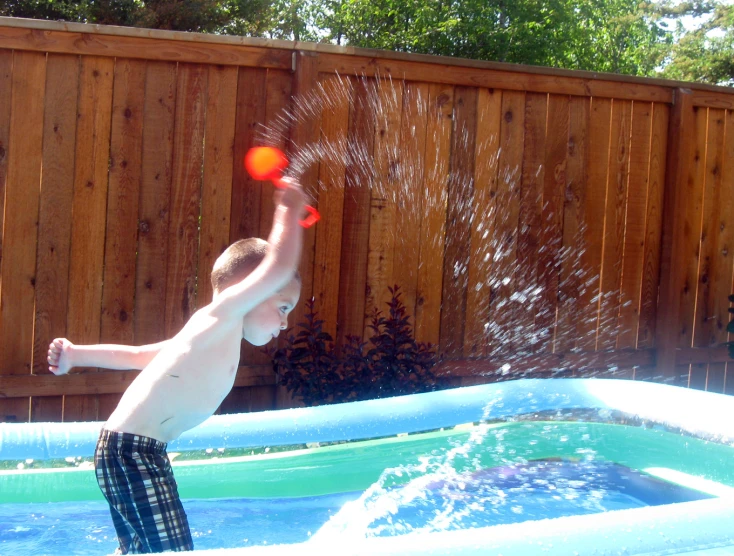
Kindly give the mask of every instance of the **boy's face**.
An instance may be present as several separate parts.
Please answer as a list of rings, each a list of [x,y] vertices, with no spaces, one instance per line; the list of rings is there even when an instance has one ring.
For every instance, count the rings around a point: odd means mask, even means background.
[[[281,290],[257,306],[243,318],[243,339],[256,346],[263,346],[278,335],[280,331],[287,328],[287,317],[299,300],[301,286],[300,281],[294,278]]]

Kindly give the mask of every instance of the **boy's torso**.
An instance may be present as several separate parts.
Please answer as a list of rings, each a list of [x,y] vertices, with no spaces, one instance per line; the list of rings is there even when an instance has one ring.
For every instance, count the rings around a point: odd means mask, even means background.
[[[238,369],[242,333],[241,322],[224,322],[211,317],[205,308],[193,315],[184,327],[138,376],[124,394],[118,406],[105,425],[106,429],[150,437],[168,443],[185,431],[196,426],[211,416],[231,389]]]

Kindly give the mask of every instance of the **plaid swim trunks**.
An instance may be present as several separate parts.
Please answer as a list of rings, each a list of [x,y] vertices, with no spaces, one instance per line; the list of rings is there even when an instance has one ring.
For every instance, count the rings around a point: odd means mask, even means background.
[[[186,515],[178,495],[177,486],[166,450],[166,444],[154,439],[127,433],[114,432],[103,429],[97,444],[95,455],[95,467],[98,483],[110,506],[110,510],[119,541],[121,554],[155,553],[165,551],[184,551],[193,549],[193,543]]]

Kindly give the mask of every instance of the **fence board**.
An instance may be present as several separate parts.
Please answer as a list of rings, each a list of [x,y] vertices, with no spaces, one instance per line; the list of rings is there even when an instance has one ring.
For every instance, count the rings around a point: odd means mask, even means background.
[[[79,78],[79,57],[49,54],[47,61],[42,160],[43,173],[41,178],[36,279],[33,372],[39,374],[48,373],[47,354],[48,346],[54,337],[66,336],[66,312],[64,304],[58,301],[67,299],[69,292],[68,288],[72,218],[72,197],[74,185],[74,160],[77,114],[77,101]],[[63,396],[33,398],[31,406],[31,421],[59,421],[62,415]]]
[[[196,298],[197,309],[211,303],[213,293],[210,277],[215,260],[229,246],[233,168],[232,161],[234,149],[237,84],[237,69],[219,66],[209,66],[208,71],[208,94],[207,98],[203,164],[203,180],[201,198],[201,220]]]
[[[700,261],[697,275],[698,279],[693,338],[694,347],[714,346],[719,342],[720,332],[725,326],[729,319],[728,309],[729,303],[727,298],[732,281],[731,276],[731,260],[725,254],[722,260],[721,232],[726,228],[725,223],[731,216],[731,204],[727,207],[730,211],[724,212],[722,204],[725,200],[722,189],[722,175],[724,148],[725,110],[709,109],[708,113],[705,170],[700,241]],[[721,301],[716,297],[723,288],[717,287],[720,281],[724,283]]]
[[[580,264],[584,282],[579,292],[579,321],[576,326],[578,337],[576,345],[580,350],[593,351],[597,348],[597,336],[600,324],[601,308],[601,283],[605,226],[605,212],[607,188],[612,102],[608,99],[593,98],[591,102],[589,124],[587,154],[587,180],[582,215],[583,227],[582,252],[580,258]]]
[[[472,213],[469,200],[473,198],[478,106],[478,92],[476,88],[458,87],[455,91],[454,116],[454,126],[452,140],[448,197],[445,262],[443,272],[442,306],[439,349],[442,354],[448,357],[459,357],[463,354],[467,300],[468,278],[468,268],[471,257],[471,221]]]
[[[530,93],[526,94],[524,145],[524,157],[522,171],[522,186],[520,202],[518,246],[518,256],[522,270],[518,275],[517,286],[518,292],[524,300],[525,308],[517,314],[516,326],[525,331],[534,331],[535,316],[537,309],[537,290],[539,283],[538,273],[540,269],[538,262],[541,232],[543,205],[543,186],[545,179],[545,150],[548,98],[547,94]],[[527,344],[518,348],[524,351],[531,350],[535,340],[534,333],[530,333]]]
[[[605,224],[603,258],[603,267],[601,279],[601,293],[600,320],[597,343],[597,349],[612,349],[616,344],[619,331],[619,320],[621,301],[621,285],[624,260],[625,219],[627,199],[629,168],[632,104],[628,101],[619,101],[615,99],[612,104],[609,164],[605,213]]]
[[[45,87],[31,85],[45,82],[46,61],[44,56],[33,53],[15,52],[13,62],[11,112],[7,154],[8,158],[5,194],[3,233],[3,255],[0,267],[2,288],[0,292],[0,368],[6,374],[30,374],[32,368],[37,226],[42,157],[43,112]],[[25,414],[29,411],[25,400]]]
[[[512,352],[524,343],[528,330],[518,330],[516,322],[518,312],[523,309],[519,306],[514,296],[517,286],[518,265],[523,263],[518,257],[517,249],[521,193],[521,172],[524,153],[525,107],[525,92],[505,91],[502,96],[501,119],[497,184],[495,203],[495,222],[493,239],[496,243],[495,250],[497,254],[492,272],[494,284],[490,309],[490,329],[495,331],[487,354],[493,357],[501,352]]]
[[[287,126],[289,122],[288,114],[292,114],[292,108],[290,104],[290,99],[292,92],[292,74],[287,71],[269,69],[266,76],[265,111],[264,129],[259,130],[259,135],[264,137],[260,140],[269,145],[280,148],[283,152],[287,152],[288,146]],[[271,183],[264,183],[261,198],[260,221],[260,231],[261,237],[265,237],[271,231],[274,212],[273,197],[273,187]]]
[[[473,190],[469,196],[453,200],[459,204],[458,210],[470,212],[470,249],[467,272],[466,306],[472,308],[466,315],[463,345],[463,356],[468,357],[484,356],[490,347],[489,342],[498,325],[491,320],[491,303],[496,286],[494,266],[495,254],[501,241],[497,239],[498,211],[504,210],[498,200],[499,190],[505,188],[499,184],[499,168],[502,127],[501,123],[504,91],[499,90],[479,89],[477,93],[476,124],[474,154]],[[472,148],[472,144],[465,147]]]
[[[685,279],[684,286],[680,292],[680,322],[681,326],[678,338],[678,347],[688,347],[693,346],[698,276],[698,271],[701,260],[700,256],[703,206],[706,177],[706,150],[708,118],[708,108],[694,108],[695,116],[695,132],[696,142],[691,165],[686,194],[687,200],[684,216],[682,253],[684,264]]]
[[[107,199],[113,78],[114,60],[106,58],[85,57],[81,61],[79,103],[76,140],[72,230],[67,333],[74,343],[98,343],[100,339],[100,323],[105,235],[105,220]]]
[[[451,119],[453,111],[454,88],[431,83],[429,90],[425,166],[425,193],[423,217],[421,221],[421,235],[415,327],[415,338],[419,341],[439,345],[441,298],[444,259],[447,191],[451,138]]]
[[[401,82],[377,81],[376,106],[374,139],[372,148],[375,170],[375,174],[370,203],[370,215],[366,286],[367,292],[366,309],[368,314],[375,307],[383,311],[389,298],[388,288],[394,285],[393,265],[394,261],[392,255],[395,244],[396,210],[395,193],[399,188],[396,170],[399,160],[399,141],[402,115],[403,89]],[[363,337],[368,339],[372,334],[369,328],[370,320],[365,318]]]
[[[652,103],[634,102],[632,109],[632,116],[629,155],[629,171],[625,220],[624,251],[621,286],[619,326],[617,341],[617,348],[634,348],[639,334],[640,301],[644,263],[648,190],[649,184],[650,149],[652,125]]]
[[[549,95],[548,116],[545,157],[544,164],[546,169],[543,187],[543,209],[541,239],[540,244],[544,247],[538,259],[539,267],[538,273],[539,285],[543,290],[540,297],[535,322],[535,332],[537,339],[535,346],[535,352],[552,351],[556,328],[555,324],[557,308],[560,264],[560,253],[563,237],[563,210],[565,193],[569,127],[570,123],[569,108],[569,96]]]
[[[365,179],[365,172],[356,158],[347,165],[345,172],[345,187],[343,209],[340,268],[339,273],[337,333],[339,342],[347,335],[358,336],[363,335],[366,309],[367,270],[369,253],[370,231],[371,190]],[[369,110],[369,106],[363,102],[355,102],[350,117],[349,137],[368,139],[374,134],[371,122],[373,117]],[[360,85],[354,85],[356,99],[361,94]]]
[[[563,224],[563,235],[560,265],[558,313],[558,321],[554,351],[566,351],[577,347],[580,329],[584,329],[577,316],[581,309],[579,302],[583,269],[580,265],[585,222],[586,200],[588,184],[587,173],[587,154],[590,110],[590,100],[580,97],[571,97],[569,104],[569,132]]]
[[[2,259],[4,207],[6,182],[8,167],[8,155],[11,111],[12,93],[12,75],[13,53],[11,50],[0,49],[0,263]],[[0,273],[0,290],[2,282],[2,276]]]
[[[324,328],[337,342],[337,318],[339,306],[339,297],[342,233],[344,210],[346,161],[344,156],[336,156],[319,166],[319,190],[318,205],[322,220],[317,226],[314,262],[313,293],[317,304],[316,308],[321,319],[325,320]],[[352,81],[343,82],[338,76],[327,76],[321,81],[324,89],[335,93],[329,109],[323,111],[321,126],[321,150],[326,153],[337,153],[346,154],[346,144],[350,121],[350,91],[338,91],[343,86],[352,87]]]
[[[171,189],[174,123],[176,100],[176,64],[149,62],[146,69],[145,102],[143,117],[143,147],[141,165],[141,178],[137,243],[137,263],[134,317],[134,342],[140,345],[159,342],[167,338],[165,326],[166,298],[169,216],[169,198]]]
[[[5,151],[7,176],[4,191],[3,249],[0,264],[0,344],[3,348],[0,354],[0,368],[5,375],[30,374],[32,369],[33,343],[33,325],[36,261],[36,243],[42,156],[41,152],[43,121],[44,87],[32,85],[44,82],[45,56],[36,53],[14,52],[10,91],[6,84],[4,94],[11,92],[8,104],[10,119],[6,123]],[[0,414],[3,420],[28,421],[30,417],[30,399],[0,400]],[[12,238],[23,238],[27,243]],[[9,69],[6,60],[5,73]]]
[[[400,287],[401,298],[407,309],[407,315],[414,322],[417,299],[418,273],[420,258],[420,223],[424,210],[424,182],[427,123],[428,114],[427,105],[429,94],[428,83],[406,83],[404,89],[400,136],[399,188],[396,201],[399,217],[396,223],[396,242],[393,254],[394,282]]]
[[[195,293],[198,261],[198,229],[200,212],[203,153],[208,80],[206,66],[180,64],[178,70],[177,97],[176,109],[169,225],[165,324],[167,337],[175,336],[196,309]]]
[[[122,35],[119,30],[113,27],[104,28],[108,33],[89,32],[87,26],[78,25],[84,31],[74,31],[38,30],[0,26],[0,47],[31,51],[51,52],[66,54],[105,56],[114,55],[125,58],[181,62],[269,67],[285,69],[291,68],[291,51],[258,47],[240,44],[214,44],[199,40],[179,40],[135,37]],[[77,25],[63,22],[67,29]],[[47,22],[36,22],[36,25],[43,25]],[[150,35],[151,30],[143,30]]]
[[[567,95],[601,97],[652,102],[671,102],[672,92],[668,87],[638,83],[633,86],[629,83],[585,77],[576,77],[562,70],[543,68],[541,73],[536,73],[526,66],[518,66],[513,72],[506,66],[499,68],[492,67],[490,62],[473,62],[480,68],[466,65],[443,64],[438,72],[434,63],[426,63],[429,59],[418,61],[398,60],[374,56],[347,55],[323,52],[319,56],[319,70],[323,72],[335,72],[341,75],[380,76],[413,81],[436,82],[450,85],[483,87]],[[614,79],[625,80],[621,75]],[[415,60],[421,56],[412,55]]]
[[[667,137],[669,122],[669,107],[658,103],[653,105],[653,111],[650,150],[650,158],[646,221],[646,229],[640,311],[640,320],[637,343],[637,348],[648,348],[654,345],[655,337],[661,250],[663,206],[665,187],[665,160],[667,149]]]
[[[140,194],[146,64],[140,61],[117,59],[115,66],[112,112],[108,200],[107,205],[107,223],[103,280],[101,326],[100,339],[103,343],[130,344],[134,341],[134,323],[133,319],[136,275],[137,231]]]
[[[715,322],[714,332],[711,340],[711,344],[719,344],[728,341],[728,336],[726,328],[731,316],[728,312],[729,305],[728,296],[734,292],[734,252],[734,223],[730,217],[734,212],[734,111],[729,110],[724,115],[724,124],[725,130],[723,139],[721,161],[717,174],[721,176],[719,183],[720,193],[718,200],[718,230],[717,245],[714,252],[718,262],[711,278],[714,282],[713,291]]]

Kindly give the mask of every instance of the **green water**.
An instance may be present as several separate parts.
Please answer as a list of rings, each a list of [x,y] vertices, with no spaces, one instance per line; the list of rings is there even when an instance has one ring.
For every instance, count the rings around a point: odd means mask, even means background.
[[[522,421],[448,430],[283,452],[233,457],[215,452],[209,459],[174,462],[174,471],[182,498],[255,498],[304,497],[365,490],[391,469],[382,479],[385,487],[403,483],[438,466],[447,465],[458,472],[473,471],[534,460],[557,458],[608,461],[641,470],[650,467],[668,468],[734,487],[734,447],[718,444],[664,431],[617,424],[549,421]],[[0,472],[0,503],[15,503],[98,500],[102,498],[92,469],[69,468],[65,469],[30,469]]]

